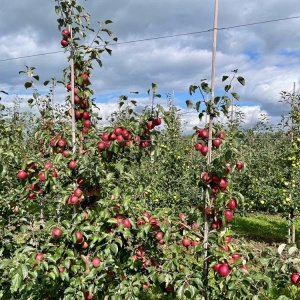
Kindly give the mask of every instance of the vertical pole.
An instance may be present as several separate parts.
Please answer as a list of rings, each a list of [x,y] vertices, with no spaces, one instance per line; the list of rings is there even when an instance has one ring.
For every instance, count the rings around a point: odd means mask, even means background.
[[[289,242],[295,243],[295,231],[294,216],[294,212],[293,208],[291,208],[290,213],[290,220],[289,239],[291,236],[291,241]],[[292,111],[294,110],[295,104],[295,81],[293,85],[292,103]],[[292,117],[291,139],[291,145],[292,143],[293,145],[294,137],[294,121]],[[290,193],[289,198],[290,196],[290,200],[292,203],[292,196]],[[293,172],[292,172],[291,176],[292,178],[290,179],[293,179],[293,174]],[[294,147],[292,145],[290,146]]]
[[[204,239],[203,241],[204,245],[203,262],[204,280],[205,280],[204,284],[205,288],[203,289],[202,298],[203,300],[207,300],[207,291],[206,287],[208,286],[207,280],[208,272],[208,260],[207,262],[209,248],[208,241],[209,228],[208,219],[206,213],[206,209],[208,205],[209,199],[209,195],[207,191],[205,200],[204,227]],[[217,34],[218,16],[218,0],[215,0],[214,15],[213,35],[212,56],[212,61],[211,84],[211,94],[210,103],[212,104],[214,103],[215,81],[216,57]],[[207,165],[209,166],[211,162],[212,154],[212,137],[213,119],[214,117],[213,112],[209,112],[209,131],[208,148],[208,152]]]

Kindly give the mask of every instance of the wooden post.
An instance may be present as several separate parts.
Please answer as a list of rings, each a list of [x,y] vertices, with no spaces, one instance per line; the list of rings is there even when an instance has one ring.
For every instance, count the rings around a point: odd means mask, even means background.
[[[216,57],[217,34],[218,14],[218,0],[215,0],[214,17],[213,34],[212,57],[212,61],[211,84],[211,94],[210,103],[214,103],[215,79]],[[208,205],[209,199],[209,195],[207,191],[205,200],[204,221],[204,238],[203,242],[204,244],[203,263],[204,281],[204,286],[207,286],[208,266],[208,260],[207,262],[209,246],[208,243],[209,226],[208,219],[206,213],[206,209]],[[209,166],[211,162],[212,154],[212,136],[213,120],[214,116],[211,112],[207,112],[209,113],[209,130],[208,149],[207,166]],[[207,299],[207,291],[204,287],[202,295],[202,299],[205,300]]]

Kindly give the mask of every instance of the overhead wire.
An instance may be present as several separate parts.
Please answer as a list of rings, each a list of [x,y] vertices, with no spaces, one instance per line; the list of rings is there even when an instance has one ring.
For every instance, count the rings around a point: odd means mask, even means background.
[[[210,32],[214,30],[214,28],[213,28],[205,30],[192,32],[177,34],[168,35],[149,38],[140,39],[121,42],[117,42],[109,44],[111,46],[128,44],[142,42],[150,41],[169,38],[191,35],[201,34]],[[275,19],[262,21],[249,23],[230,26],[217,28],[218,31],[227,30],[236,28],[245,27],[263,24],[276,22],[295,19],[299,19],[300,17],[300,16],[294,16],[292,17],[281,18]],[[57,51],[41,53],[23,56],[3,59],[0,59],[0,62],[4,62],[9,61],[20,59],[35,57],[49,55],[66,52],[64,51],[66,50],[61,50]],[[108,45],[103,45],[95,47],[98,48],[103,47]]]

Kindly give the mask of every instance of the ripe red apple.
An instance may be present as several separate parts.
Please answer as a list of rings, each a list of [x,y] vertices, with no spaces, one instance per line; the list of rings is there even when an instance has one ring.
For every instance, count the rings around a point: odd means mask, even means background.
[[[204,156],[206,156],[208,152],[208,147],[205,145],[203,145],[200,150],[201,154]]]
[[[60,273],[63,273],[65,269],[64,268],[63,266],[59,266],[58,269]]]
[[[298,285],[300,282],[300,274],[297,272],[295,272],[291,274],[290,277],[291,280],[293,284]]]
[[[57,238],[61,236],[62,234],[62,230],[59,228],[57,227],[53,229],[52,232],[52,237]]]
[[[51,162],[47,162],[44,164],[44,168],[47,170],[51,168],[52,168],[53,164]]]
[[[66,140],[64,139],[59,139],[57,143],[58,146],[62,148],[66,146]]]
[[[232,239],[231,236],[225,236],[224,239],[225,243],[230,243]]]
[[[69,168],[71,169],[75,169],[77,165],[76,161],[75,160],[71,160],[68,165]]]
[[[85,295],[85,299],[89,300],[93,299],[94,296],[91,292],[87,291],[83,294]]]
[[[235,210],[237,208],[237,204],[235,200],[232,198],[231,198],[227,204],[227,208],[229,208],[231,210]]]
[[[102,141],[109,141],[109,135],[107,133],[103,133],[101,136]]]
[[[115,127],[113,131],[115,134],[116,135],[122,135],[122,130],[124,130],[120,127]]]
[[[206,129],[201,129],[197,131],[199,137],[201,137],[203,139],[207,139],[209,136],[209,131]]]
[[[66,47],[70,44],[69,43],[68,41],[63,39],[62,41],[61,39],[61,45],[62,47]]]
[[[201,176],[201,178],[203,181],[204,182],[207,184],[211,182],[212,180],[212,179],[207,172],[203,172]]]
[[[182,240],[182,244],[184,247],[188,247],[192,244],[191,243],[190,239],[186,238],[183,238]]]
[[[152,121],[148,121],[146,125],[147,129],[151,130],[152,129],[154,128],[154,125]]]
[[[73,205],[77,205],[79,201],[79,198],[77,196],[73,195],[71,195],[69,199],[69,203]]]
[[[228,186],[228,181],[226,180],[227,179],[221,178],[219,183],[219,187],[222,189],[226,189]]]
[[[195,150],[197,151],[201,151],[202,145],[201,143],[196,143],[194,146]]]
[[[225,210],[224,213],[225,219],[226,217],[227,222],[230,222],[233,218],[233,212],[230,210]]]
[[[41,172],[38,176],[39,180],[41,181],[45,181],[46,179],[44,172]]]
[[[174,292],[174,287],[170,284],[169,283],[166,287],[166,291],[170,292]]]
[[[194,240],[191,242],[191,246],[194,247],[195,247],[201,242]]]
[[[110,135],[109,133],[109,140],[112,141],[116,140],[117,137],[115,133],[113,131]]]
[[[184,221],[186,216],[184,213],[180,213],[179,215],[179,219],[182,221]]]
[[[154,120],[152,121],[154,126],[159,126],[161,123],[161,118],[157,117],[159,118],[152,119]]]
[[[104,142],[100,142],[97,144],[97,148],[102,151],[106,149],[106,143]]]
[[[80,188],[77,188],[75,189],[73,194],[78,197],[80,198],[82,196],[83,192]]]
[[[150,145],[150,141],[146,140],[148,141],[141,141],[140,145],[142,148],[146,148]]]
[[[92,262],[93,266],[97,268],[98,267],[100,266],[101,262],[99,258],[98,257],[94,257],[96,258],[93,258]]]
[[[131,223],[129,219],[127,218],[122,220],[122,225],[123,223],[124,228],[130,228],[131,227]]]
[[[120,143],[124,142],[124,137],[121,135],[117,135],[116,140]]]
[[[213,266],[213,270],[216,272],[218,272],[219,267],[223,264],[220,263],[218,263]]]
[[[71,32],[67,29],[63,29],[61,32],[62,36],[66,39],[70,37],[71,36]]]
[[[156,240],[160,241],[161,240],[163,239],[163,233],[161,232],[157,232],[156,235]]]
[[[87,128],[90,128],[92,126],[92,122],[90,120],[86,119],[83,121],[83,126]]]
[[[18,178],[21,179],[26,179],[28,177],[28,173],[24,170],[20,170],[17,175]]]
[[[152,226],[157,226],[159,222],[158,221],[158,220],[154,218],[150,218],[152,219],[149,219],[149,224]]]
[[[56,172],[55,170],[51,172],[52,176],[56,178],[58,177],[58,175],[57,170]]]
[[[138,219],[136,223],[138,225],[136,226],[144,225],[146,223],[145,220],[141,219]]]
[[[218,269],[218,273],[221,275],[219,276],[226,277],[230,274],[230,268],[228,264],[226,263],[224,263],[220,265]]]
[[[219,132],[215,135],[219,138],[222,139],[224,139],[226,135],[225,132]]]
[[[150,283],[149,282],[145,282],[144,284],[143,282],[143,286],[142,284],[143,289],[148,289],[150,285]]]
[[[205,212],[208,217],[212,217],[215,216],[216,211],[214,211],[216,210],[210,207],[207,207],[205,211]]]
[[[84,238],[82,232],[78,231],[75,233],[76,241],[77,244],[82,244],[84,240]]]
[[[240,170],[243,169],[244,165],[245,164],[241,161],[238,161],[236,164],[236,168]]]
[[[38,252],[35,257],[35,260],[39,262],[42,262],[44,259],[43,253],[42,252]]]
[[[90,113],[88,111],[84,111],[82,114],[82,117],[85,119],[90,119]]]
[[[149,212],[148,213],[147,211],[142,214],[142,215],[148,218],[149,219],[150,219],[150,215],[151,216]]]
[[[233,252],[232,257],[233,262],[238,259],[242,258],[242,255],[239,253],[234,253]]]
[[[222,144],[222,143],[221,139],[213,139],[212,141],[212,145],[217,148]]]
[[[194,222],[191,226],[192,229],[199,229],[200,227],[198,223]]]
[[[225,171],[227,174],[231,172],[231,167],[229,163],[227,163],[225,167]]]

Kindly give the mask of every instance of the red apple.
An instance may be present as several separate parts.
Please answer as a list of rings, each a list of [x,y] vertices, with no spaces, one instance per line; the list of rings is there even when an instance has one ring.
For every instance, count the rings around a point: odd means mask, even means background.
[[[129,219],[127,218],[122,220],[122,225],[123,223],[124,228],[130,228],[131,227],[131,223]]]
[[[195,247],[201,242],[194,240],[191,242],[191,246],[194,247]]]
[[[106,149],[106,143],[104,142],[99,142],[97,145],[98,149],[102,151]]]
[[[236,168],[240,170],[243,169],[244,165],[245,164],[241,161],[238,161],[236,164]]]
[[[224,139],[226,135],[225,132],[219,132],[215,135],[219,138],[222,139]]]
[[[38,176],[39,180],[41,181],[45,181],[46,179],[44,172],[41,172]]]
[[[237,208],[237,204],[235,200],[231,198],[227,204],[227,208],[229,208],[231,210],[235,210]]]
[[[233,212],[230,210],[225,210],[224,213],[225,219],[226,217],[227,222],[230,222],[233,218]]]
[[[228,264],[226,263],[224,263],[220,265],[218,269],[218,273],[221,275],[219,276],[226,277],[230,274],[230,268]]]
[[[161,118],[157,117],[159,118],[152,119],[154,120],[152,121],[154,126],[159,126],[161,123]]]
[[[290,276],[290,280],[291,278],[292,283],[298,285],[300,282],[300,274],[297,272],[292,273]]]
[[[208,147],[205,145],[203,145],[200,150],[201,154],[204,156],[206,156],[208,152]]]
[[[52,237],[57,238],[61,236],[62,234],[62,230],[59,228],[57,227],[53,229],[52,232]]]
[[[180,213],[179,215],[179,219],[182,221],[184,221],[186,216],[184,213]]]
[[[73,194],[78,197],[80,198],[82,196],[83,192],[80,188],[77,188],[75,189]]]
[[[58,175],[57,170],[56,172],[55,170],[51,172],[52,176],[56,178],[58,177]]]
[[[138,219],[136,223],[138,225],[136,226],[144,225],[146,223],[145,220],[141,219]]]
[[[192,244],[191,243],[190,239],[186,238],[183,238],[182,240],[182,244],[184,247],[188,247]]]
[[[69,168],[71,169],[75,169],[77,165],[76,161],[75,160],[71,160],[68,165]]]
[[[223,264],[220,263],[218,263],[213,266],[213,270],[216,272],[218,272],[219,267]]]
[[[64,139],[59,139],[57,143],[58,146],[63,148],[64,147],[66,146],[66,140]]]
[[[202,145],[201,143],[196,143],[194,146],[195,150],[197,151],[201,151]]]
[[[83,121],[83,126],[87,128],[90,128],[92,126],[92,122],[90,120],[86,119]]]
[[[97,268],[98,267],[100,266],[101,262],[99,258],[98,257],[94,257],[96,258],[93,258],[92,262],[93,266]]]
[[[69,43],[68,41],[63,39],[62,41],[61,39],[61,45],[62,47],[66,47],[70,44]]]
[[[222,178],[221,178],[219,183],[219,187],[223,189],[226,189],[228,185],[228,181],[226,179]]]
[[[221,139],[213,139],[212,141],[212,145],[217,148],[222,144],[222,143]]]
[[[47,170],[51,168],[52,168],[53,164],[51,162],[47,162],[44,164],[44,168]]]
[[[174,287],[170,284],[169,283],[166,287],[166,291],[170,292],[174,292]]]
[[[76,241],[77,244],[82,244],[84,240],[84,238],[82,232],[78,231],[75,233]]]
[[[145,282],[144,284],[143,282],[143,286],[142,284],[143,289],[148,289],[150,285],[150,283],[149,282]]]
[[[156,240],[160,241],[161,240],[163,239],[163,233],[161,232],[157,232],[156,235]]]
[[[94,297],[92,293],[88,291],[87,291],[83,294],[85,295],[85,299],[90,300],[94,298],[92,297]]]
[[[39,262],[42,262],[44,259],[43,253],[42,252],[38,252],[35,257],[35,260]]]
[[[149,212],[148,213],[147,211],[142,214],[142,215],[148,218],[149,219],[150,219],[150,215],[151,216]]]
[[[26,171],[22,170],[20,170],[17,175],[18,178],[21,179],[26,179],[28,177],[28,173]]]
[[[209,136],[209,131],[206,129],[201,129],[197,131],[199,137],[201,137],[203,139],[207,139]]]
[[[71,36],[71,32],[67,29],[63,29],[61,32],[62,36],[66,39],[70,37]]]

